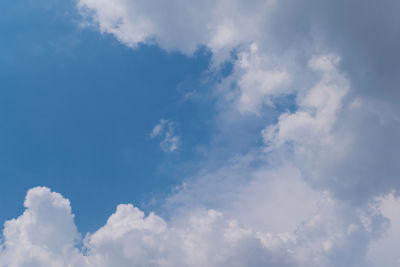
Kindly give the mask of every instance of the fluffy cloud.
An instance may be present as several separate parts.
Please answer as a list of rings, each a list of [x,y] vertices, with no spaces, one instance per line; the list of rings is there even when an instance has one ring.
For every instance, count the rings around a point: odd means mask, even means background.
[[[311,0],[299,1],[176,1],[80,0],[78,5],[83,14],[104,33],[109,33],[128,46],[134,48],[140,43],[155,43],[167,51],[179,51],[190,56],[201,44],[212,50],[214,63],[232,60],[233,72],[216,85],[217,97],[226,115],[217,117],[216,124],[223,123],[227,116],[241,122],[240,128],[246,128],[254,120],[264,120],[266,105],[279,114],[271,123],[265,122],[261,134],[265,144],[239,156],[232,156],[233,161],[219,163],[219,168],[201,170],[199,174],[185,181],[167,201],[172,220],[168,222],[155,214],[147,215],[131,205],[120,205],[104,226],[82,240],[74,225],[69,202],[60,195],[45,188],[36,188],[29,191],[25,202],[26,212],[16,219],[6,222],[0,262],[7,266],[279,266],[393,266],[397,264],[396,251],[391,248],[398,240],[397,217],[398,201],[395,197],[400,186],[399,178],[400,124],[398,105],[399,59],[395,49],[399,46],[397,14],[400,6],[390,1],[381,1],[367,5],[360,1],[335,1],[329,3]],[[161,120],[150,135],[162,137],[161,148],[166,151],[177,150],[179,139],[175,134],[172,121]],[[295,103],[275,108],[276,98],[295,97]],[[235,58],[229,57],[234,50]]]
[[[238,59],[235,61],[233,73],[226,79],[222,83],[222,87],[229,87],[230,84],[235,84],[239,89],[238,95],[234,97],[237,108],[241,113],[251,113],[259,115],[262,109],[263,104],[273,106],[273,98],[291,93],[290,87],[288,85],[290,82],[290,76],[284,66],[280,66],[272,56],[270,57],[260,51],[257,43],[252,43],[248,48],[238,53]]]
[[[297,226],[295,230],[288,232],[272,233],[243,227],[237,220],[225,217],[222,213],[212,210],[199,209],[188,213],[176,220],[169,223],[153,213],[147,216],[137,208],[130,204],[121,204],[102,227],[82,240],[76,230],[74,219],[68,200],[44,187],[30,189],[25,200],[26,211],[16,219],[6,222],[4,230],[4,240],[0,254],[1,266],[187,266],[337,266],[336,258],[339,254],[341,264],[348,266],[364,266],[364,252],[367,248],[368,240],[375,239],[386,225],[386,221],[378,211],[360,210],[354,213],[347,204],[335,201],[325,193],[319,200],[318,205],[312,215]],[[348,212],[350,216],[337,216]]]
[[[326,55],[312,59],[309,63],[310,68],[319,73],[319,77],[313,86],[309,89],[300,91],[297,97],[297,110],[293,112],[286,112],[280,115],[277,123],[269,126],[262,131],[264,140],[267,145],[267,151],[277,152],[283,145],[286,152],[289,146],[292,152],[285,157],[292,157],[296,165],[300,169],[311,184],[330,190],[338,197],[352,202],[357,205],[363,205],[375,197],[386,194],[399,188],[398,177],[400,170],[393,160],[394,155],[398,155],[399,142],[395,136],[399,132],[400,128],[398,117],[395,111],[383,101],[358,95],[353,97],[349,79],[336,67],[340,59],[332,55]],[[386,140],[381,140],[384,135]]]
[[[337,119],[337,111],[341,108],[342,100],[349,90],[349,82],[337,71],[335,66],[339,60],[336,56],[326,55],[312,59],[308,65],[314,70],[320,73],[321,78],[311,89],[307,90],[305,95],[299,97],[297,105],[298,109],[294,114],[285,113],[280,116],[277,124],[269,126],[263,131],[264,140],[269,146],[270,150],[282,145],[287,142],[294,142],[297,146],[294,147],[299,151],[303,151],[305,146],[307,148],[316,145],[329,145],[333,146],[339,143],[331,138],[330,134],[333,126]]]
[[[42,187],[37,187],[29,191],[26,197],[24,204],[26,210],[21,216],[5,223],[3,233],[4,237],[3,248],[0,255],[0,262],[1,266],[66,266],[66,263],[74,265],[80,265],[84,263],[84,260],[76,247],[76,245],[80,238],[73,220],[69,201],[57,193],[51,192],[48,188]]]
[[[254,0],[245,2],[239,1],[190,1],[186,2],[178,1],[161,2],[157,1],[136,1],[116,0],[112,1],[102,0],[79,0],[79,6],[82,11],[99,26],[102,32],[113,34],[122,42],[134,48],[140,43],[148,43],[155,42],[168,51],[178,50],[188,54],[192,53],[201,45],[205,45],[211,48],[213,52],[228,54],[233,46],[253,39],[254,36],[262,34],[259,24],[265,20],[265,14],[273,5],[274,1]]]

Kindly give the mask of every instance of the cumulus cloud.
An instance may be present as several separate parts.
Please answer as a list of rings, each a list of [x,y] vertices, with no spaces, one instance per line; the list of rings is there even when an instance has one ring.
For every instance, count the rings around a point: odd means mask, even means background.
[[[280,66],[272,56],[270,57],[260,51],[257,43],[251,43],[249,47],[243,50],[238,53],[238,58],[234,63],[234,68],[233,72],[228,78],[223,81],[221,86],[229,87],[230,84],[235,84],[239,90],[235,100],[237,108],[241,113],[247,113],[260,115],[260,113],[264,104],[273,106],[273,98],[291,93],[291,90],[289,86],[290,80],[290,75],[284,66]]]
[[[162,139],[161,143],[160,144],[161,149],[166,152],[171,152],[175,151],[179,148],[180,138],[175,132],[175,126],[173,122],[168,120],[161,119],[159,123],[155,126],[150,134],[151,139],[152,138],[161,137]]]
[[[75,265],[79,265],[85,262],[76,246],[81,238],[76,228],[69,201],[57,193],[51,192],[48,188],[42,187],[38,187],[32,189],[28,192],[24,203],[25,209],[24,213],[16,219],[5,222],[3,234],[4,238],[2,245],[3,245],[0,255],[0,266],[66,266],[66,263]]]
[[[329,190],[341,198],[362,205],[377,196],[388,193],[398,188],[399,169],[393,161],[393,155],[398,153],[399,141],[392,135],[399,132],[400,128],[396,113],[384,101],[359,96],[355,98],[348,95],[352,93],[349,78],[337,68],[340,60],[337,56],[329,54],[309,60],[308,67],[320,74],[314,85],[309,89],[300,91],[297,97],[297,110],[293,112],[286,112],[280,115],[277,123],[268,126],[262,132],[268,151],[276,152],[282,146],[290,147],[292,151],[288,157],[292,157],[296,165],[312,184]],[[387,140],[381,140],[384,135]]]
[[[292,143],[296,153],[304,153],[299,156],[315,155],[306,150],[310,150],[315,146],[321,146],[327,149],[339,149],[341,145],[346,146],[345,140],[340,141],[333,139],[332,132],[332,128],[337,120],[338,112],[341,108],[343,97],[349,92],[349,81],[338,72],[335,66],[339,60],[336,56],[330,55],[324,55],[310,60],[309,65],[312,69],[319,73],[321,77],[309,90],[306,90],[305,95],[299,95],[297,102],[297,111],[293,113],[283,113],[279,118],[276,124],[268,126],[263,132],[264,140],[268,146],[267,150],[272,150],[288,142]],[[339,155],[338,151],[334,152]]]
[[[227,1],[223,0],[213,1],[190,1],[186,2],[176,1],[163,2],[159,1],[130,1],[120,0],[106,1],[80,0],[78,4],[81,10],[85,14],[99,26],[102,32],[114,34],[122,43],[135,48],[139,43],[148,43],[155,42],[168,51],[178,50],[188,54],[192,53],[201,45],[205,45],[211,48],[213,52],[229,54],[231,47],[235,46],[240,43],[252,40],[253,36],[262,34],[259,24],[264,22],[266,12],[273,6],[274,1],[254,0],[245,2],[239,1]]]
[[[358,212],[346,217],[336,215],[350,211],[346,204],[335,201],[328,195],[323,195],[312,215],[296,227],[295,231],[275,233],[265,232],[241,226],[237,220],[225,217],[223,213],[213,210],[198,209],[184,215],[181,219],[169,223],[152,212],[147,217],[142,211],[130,204],[120,204],[103,227],[81,239],[73,222],[74,218],[68,200],[44,187],[36,187],[28,192],[25,203],[26,211],[16,219],[6,222],[4,230],[4,239],[0,254],[1,266],[336,266],[336,256],[341,255],[340,262],[347,266],[363,266],[364,260],[362,252],[367,249],[367,241],[379,235],[386,222],[379,212]]]

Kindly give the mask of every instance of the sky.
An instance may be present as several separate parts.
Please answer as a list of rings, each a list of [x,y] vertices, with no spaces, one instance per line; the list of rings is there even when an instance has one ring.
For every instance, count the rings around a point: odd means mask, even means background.
[[[0,3],[0,31],[3,37],[0,43],[0,222],[0,266],[78,266],[286,266],[357,267],[400,266],[398,246],[400,242],[400,166],[397,161],[400,157],[400,52],[400,4],[393,0],[371,2],[342,0],[327,2],[312,0],[229,0],[180,1],[96,0],[35,0],[17,1],[5,0]]]

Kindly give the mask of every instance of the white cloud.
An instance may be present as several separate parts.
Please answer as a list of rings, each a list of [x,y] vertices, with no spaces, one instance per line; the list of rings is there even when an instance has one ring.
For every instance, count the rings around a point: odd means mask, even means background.
[[[392,21],[386,23],[386,16],[378,16],[383,23],[368,23],[371,27],[360,28],[361,22],[370,22],[379,10],[397,11],[384,1],[365,8],[349,8],[349,1],[336,1],[321,5],[314,1],[194,1],[79,0],[79,7],[103,32],[112,34],[123,43],[134,48],[140,43],[156,43],[167,51],[175,50],[191,55],[199,45],[206,45],[213,53],[214,66],[228,58],[232,49],[239,49],[233,72],[217,86],[220,102],[236,111],[228,114],[234,120],[252,113],[262,120],[264,104],[274,107],[274,98],[292,94],[297,96],[294,106],[275,111],[279,114],[275,122],[266,126],[262,136],[268,147],[267,155],[247,153],[231,162],[219,163],[219,168],[201,170],[197,176],[185,181],[181,188],[168,199],[172,220],[168,222],[154,214],[147,216],[131,205],[120,205],[105,226],[84,238],[84,255],[75,247],[80,235],[76,232],[68,201],[44,188],[34,189],[28,193],[25,213],[15,220],[6,223],[1,261],[11,266],[43,265],[104,266],[383,266],[396,266],[397,257],[393,248],[397,242],[396,213],[398,200],[389,197],[376,207],[376,198],[400,188],[398,159],[400,146],[398,135],[400,131],[398,108],[391,106],[399,98],[394,92],[398,85],[397,61],[391,45],[398,44]],[[178,150],[179,138],[171,121],[161,120],[149,136],[162,138],[161,147],[165,152]],[[378,239],[389,223],[381,213],[392,220],[389,238]],[[370,39],[371,31],[363,30],[378,27],[381,38]],[[366,12],[368,19],[358,12]],[[240,128],[247,128],[247,120]],[[39,202],[31,201],[34,195]]]
[[[334,266],[337,255],[342,257],[338,260],[347,266],[356,266],[363,263],[362,252],[368,247],[365,241],[378,234],[386,223],[377,212],[360,211],[352,212],[352,207],[334,200],[328,195],[322,195],[313,213],[293,230],[286,232],[272,233],[242,226],[240,222],[234,218],[228,218],[221,213],[214,210],[197,209],[180,216],[168,223],[160,217],[152,213],[147,216],[140,210],[129,204],[119,205],[103,227],[81,240],[73,222],[74,217],[68,200],[44,187],[40,187],[29,190],[25,203],[26,211],[16,219],[6,222],[4,230],[4,243],[0,255],[1,266],[96,266],[312,266]],[[350,212],[351,216],[342,216]],[[287,193],[286,189],[279,193]],[[356,251],[354,245],[358,246]]]
[[[400,264],[399,250],[398,245],[400,241],[400,199],[393,193],[392,193],[379,198],[379,202],[378,208],[382,210],[383,215],[390,220],[390,226],[388,230],[384,233],[383,238],[371,242],[369,249],[368,256],[373,263],[377,266],[399,266]]]
[[[185,213],[193,209],[204,207],[210,207],[217,208],[227,216],[237,219],[247,227],[276,234],[283,232],[293,231],[316,210],[318,201],[323,193],[315,191],[302,179],[301,174],[297,169],[289,165],[276,169],[272,169],[265,164],[257,168],[252,165],[258,160],[258,155],[249,156],[245,158],[237,158],[215,170],[209,170],[189,180],[186,180],[182,186],[177,188],[176,192],[168,198],[168,205],[172,210]]]
[[[167,2],[157,1],[137,1],[115,0],[111,1],[105,0],[79,0],[79,6],[83,13],[89,14],[90,19],[99,25],[102,32],[114,34],[122,43],[135,48],[139,43],[148,43],[154,40],[163,48],[169,51],[178,50],[188,54],[192,53],[201,45],[205,45],[211,48],[214,53],[221,53],[228,56],[231,48],[241,43],[254,39],[254,36],[261,34],[259,25],[265,20],[265,15],[272,6],[274,1],[254,0],[245,2],[220,0],[216,1],[171,1]]]
[[[176,128],[173,122],[168,120],[161,119],[159,123],[155,126],[150,134],[151,139],[152,138],[161,137],[162,139],[161,143],[160,144],[161,149],[166,152],[172,152],[178,150],[180,141],[180,137],[175,133],[175,128]]]
[[[284,66],[280,66],[272,56],[269,57],[260,50],[257,43],[253,43],[238,53],[238,58],[234,63],[233,73],[222,82],[220,86],[225,95],[233,84],[238,90],[237,94],[230,97],[233,99],[235,106],[242,114],[250,113],[260,115],[264,104],[274,106],[272,98],[291,93],[290,85],[290,75]]]
[[[350,201],[357,205],[364,205],[375,197],[386,194],[399,187],[398,174],[400,169],[393,161],[393,157],[399,153],[400,144],[395,135],[400,129],[397,113],[388,104],[381,100],[359,95],[354,96],[350,81],[347,75],[339,70],[338,65],[340,61],[338,57],[330,54],[312,58],[308,65],[318,76],[316,81],[310,88],[298,90],[296,102],[297,106],[295,112],[285,112],[280,115],[277,122],[266,127],[262,132],[264,140],[270,153],[282,153],[283,158],[292,159],[296,167],[300,169],[305,179],[313,185],[329,190],[334,193],[336,197]]]
[[[238,80],[238,85],[241,90],[239,101],[239,110],[242,112],[256,112],[260,110],[260,105],[265,102],[272,104],[271,100],[265,97],[277,96],[286,93],[288,93],[281,89],[289,82],[289,75],[285,70],[271,69],[273,70],[264,69],[268,64],[268,59],[263,57],[263,55],[257,55],[257,48],[256,44],[252,44],[250,48],[250,52],[243,52],[239,54],[239,59],[236,64],[236,67],[240,69],[243,73],[241,77]]]
[[[159,136],[162,132],[164,130],[165,126],[168,122],[167,120],[162,120],[164,119],[160,120],[159,124],[158,124],[155,126],[154,127],[151,133],[150,132],[150,137],[154,138],[155,137]]]
[[[339,73],[335,66],[339,61],[338,57],[331,55],[325,55],[311,59],[309,66],[314,70],[320,73],[321,77],[319,81],[310,89],[305,91],[305,95],[300,95],[297,102],[298,110],[294,113],[285,113],[280,116],[277,124],[268,126],[263,132],[264,141],[269,145],[269,150],[276,148],[288,142],[294,142],[297,152],[303,151],[305,147],[311,147],[314,145],[326,145],[331,149],[339,144],[336,140],[332,140],[331,131],[337,119],[338,112],[341,107],[343,99],[349,90],[349,83],[345,77]]]
[[[79,265],[85,262],[82,256],[75,246],[80,238],[73,220],[70,204],[68,200],[44,187],[39,187],[29,190],[24,203],[26,210],[21,216],[5,223],[3,232],[4,238],[3,249],[0,255],[0,266],[66,266],[66,263]]]

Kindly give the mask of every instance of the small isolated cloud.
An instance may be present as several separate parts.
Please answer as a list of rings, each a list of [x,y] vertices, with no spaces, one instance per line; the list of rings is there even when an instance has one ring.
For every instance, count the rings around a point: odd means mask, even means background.
[[[155,126],[150,134],[151,139],[152,138],[162,138],[162,140],[160,144],[161,149],[165,152],[172,152],[178,150],[180,141],[180,137],[176,134],[176,129],[175,124],[171,121],[163,119],[161,119],[159,123]]]

